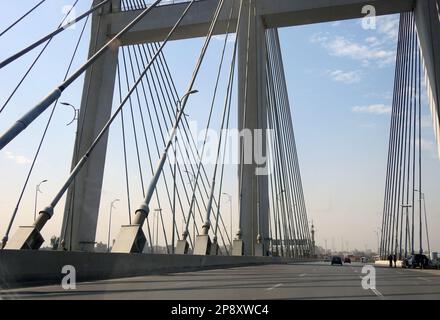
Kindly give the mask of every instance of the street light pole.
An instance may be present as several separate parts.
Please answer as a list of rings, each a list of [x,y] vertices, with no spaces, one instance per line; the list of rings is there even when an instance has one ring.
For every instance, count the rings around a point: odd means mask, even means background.
[[[408,242],[407,244],[408,238],[408,233],[409,215],[409,208],[413,208],[413,205],[406,204],[408,205],[402,205],[402,209],[406,209],[406,224],[407,226],[405,230],[405,255],[404,253],[405,258],[407,257],[408,253]],[[400,247],[400,259],[402,255],[401,249]],[[403,217],[402,218],[403,220]]]
[[[108,236],[107,249],[109,253],[110,251],[110,238],[111,232],[112,214],[112,210],[114,207],[114,203],[120,201],[120,199],[116,199],[111,202],[110,208],[109,223]]]
[[[162,209],[160,208],[154,210],[156,213],[156,233],[155,235],[156,239],[155,240],[156,244],[155,246],[157,251],[158,247],[158,231],[159,219],[161,215]],[[153,227],[154,229],[154,226]]]
[[[38,193],[42,193],[41,188],[40,190],[40,186],[44,183],[48,181],[49,180],[44,180],[42,181],[38,184],[36,186],[35,199],[34,216],[34,221],[36,220],[37,210]]]
[[[379,234],[380,230],[379,228],[376,230],[375,231],[377,243],[377,254],[380,254],[380,247]]]
[[[65,239],[67,232],[67,227],[69,226],[69,222],[67,220],[70,220],[70,233],[69,250],[72,251],[72,245],[73,223],[73,211],[72,204],[71,200],[68,204],[68,211],[66,221],[64,233],[64,237]],[[72,124],[76,121],[78,122],[79,118],[79,109],[77,108],[73,105],[67,102],[60,102],[60,104],[72,108],[74,114],[72,119],[68,124],[67,122],[66,126],[70,126]],[[75,161],[77,161],[78,154],[78,150],[79,149],[75,148],[73,149],[76,150],[74,154]],[[75,139],[77,139],[78,135],[78,124],[76,127],[75,135]],[[61,242],[63,248],[65,248],[65,240],[63,239]]]

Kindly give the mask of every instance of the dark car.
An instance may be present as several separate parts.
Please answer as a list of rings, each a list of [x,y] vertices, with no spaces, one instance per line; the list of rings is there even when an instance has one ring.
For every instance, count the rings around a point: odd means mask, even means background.
[[[344,260],[344,264],[345,263],[351,264],[351,259],[348,257],[347,256]]]
[[[336,256],[334,256],[333,258],[332,256],[331,265],[340,265],[342,266],[343,264],[342,259],[340,257]]]
[[[429,259],[426,255],[422,254],[416,254],[407,258],[402,261],[402,267],[405,268],[428,268],[429,266]]]

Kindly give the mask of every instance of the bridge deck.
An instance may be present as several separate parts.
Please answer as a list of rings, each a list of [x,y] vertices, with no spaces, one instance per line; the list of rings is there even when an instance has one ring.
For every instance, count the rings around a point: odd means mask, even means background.
[[[270,265],[235,268],[163,275],[158,275],[106,281],[101,281],[79,284],[76,290],[68,291],[63,290],[59,285],[16,290],[7,290],[2,292],[2,298],[55,299],[174,299],[185,300],[262,299],[440,299],[440,271],[434,270],[430,271],[377,268],[377,291],[364,290],[361,285],[362,265],[331,266],[327,263],[310,264]]]

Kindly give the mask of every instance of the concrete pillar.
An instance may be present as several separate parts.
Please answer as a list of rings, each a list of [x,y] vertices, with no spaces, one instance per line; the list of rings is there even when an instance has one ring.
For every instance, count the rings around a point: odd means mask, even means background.
[[[415,17],[418,35],[425,65],[425,69],[427,78],[429,100],[433,119],[434,130],[435,130],[437,140],[439,157],[440,157],[440,57],[440,4],[440,0],[417,0],[415,11]]]
[[[93,251],[98,217],[108,137],[106,134],[94,151],[88,162],[83,169],[68,192],[61,234],[61,238],[64,242],[64,248],[83,251]],[[76,138],[72,163],[72,168],[76,165],[77,161],[81,158],[110,117],[112,106],[118,56],[118,46],[116,42],[86,73],[85,78]],[[93,14],[89,55],[90,57],[111,39],[107,35],[111,22],[106,14],[120,10],[120,0],[113,0],[112,4]],[[94,5],[102,1],[95,0]]]
[[[262,19],[255,6],[255,0],[247,0],[243,9],[241,26],[238,38],[238,129],[250,129],[255,140],[255,129],[263,129],[263,141],[267,138],[265,130],[267,128],[266,111],[266,48],[265,27]],[[243,165],[241,204],[240,208],[241,220],[240,225],[245,255],[255,255],[257,239],[259,232],[267,249],[269,236],[268,209],[268,182],[267,175],[256,175],[257,165],[255,159],[254,141],[243,140],[240,140],[240,153],[245,150],[244,160],[250,160],[248,151],[252,151],[253,159]],[[249,6],[251,6],[250,23],[250,36],[248,36]],[[238,168],[239,186],[241,177],[239,164]],[[263,154],[266,155],[266,146],[263,142]],[[246,118],[243,126],[244,113]],[[244,146],[243,141],[249,145]],[[260,220],[258,225],[258,215]]]

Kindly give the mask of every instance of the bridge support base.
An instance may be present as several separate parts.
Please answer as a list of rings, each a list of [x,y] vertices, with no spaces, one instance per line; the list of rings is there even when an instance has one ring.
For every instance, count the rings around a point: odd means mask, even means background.
[[[8,242],[4,249],[9,250],[38,250],[44,242],[44,238],[41,235],[38,229],[34,226],[20,226],[18,230]]]
[[[256,243],[255,246],[255,256],[265,256],[264,244],[262,243]]]
[[[218,255],[219,247],[218,243],[215,240],[211,245],[210,255]]]
[[[178,240],[176,246],[175,254],[188,254],[189,246],[188,242],[185,240]]]
[[[211,241],[209,235],[198,235],[195,240],[194,255],[210,255],[211,253],[212,242]]]
[[[114,253],[142,253],[144,247],[146,242],[146,238],[142,229],[140,225],[128,225],[126,226],[122,226],[120,233],[117,237],[113,247],[111,251]]]
[[[235,256],[243,256],[244,254],[244,241],[240,239],[241,240],[234,240],[233,242],[233,246],[232,255]]]

